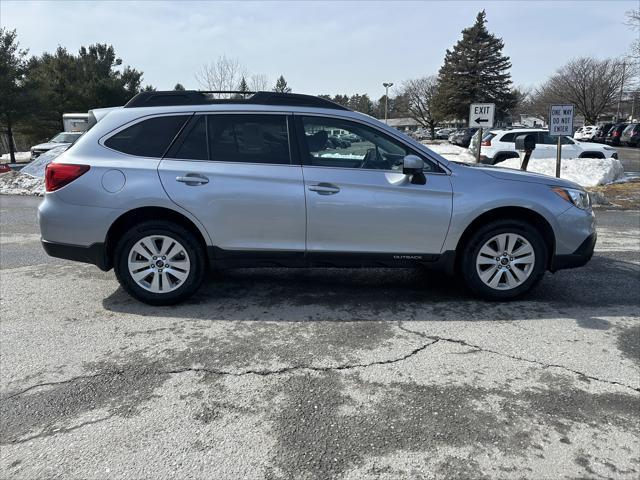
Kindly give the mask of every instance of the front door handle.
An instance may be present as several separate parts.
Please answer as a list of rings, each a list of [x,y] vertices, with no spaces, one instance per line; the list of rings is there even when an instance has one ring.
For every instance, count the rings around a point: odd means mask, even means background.
[[[210,181],[207,177],[197,173],[188,173],[183,176],[177,176],[176,181],[184,183],[190,186],[196,186],[206,184]]]
[[[326,183],[322,182],[324,183],[320,183],[313,185],[309,185],[308,189],[321,195],[332,195],[337,193],[340,191],[340,187],[330,183]]]

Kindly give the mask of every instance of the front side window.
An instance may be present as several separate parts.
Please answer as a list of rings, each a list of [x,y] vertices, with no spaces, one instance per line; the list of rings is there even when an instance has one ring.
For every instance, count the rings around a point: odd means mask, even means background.
[[[210,159],[214,161],[277,164],[290,164],[289,140],[288,136],[286,115],[238,114],[220,114],[218,115],[209,115],[207,119]]]
[[[402,170],[402,162],[404,157],[411,152],[401,144],[372,128],[357,123],[339,119],[320,117],[303,117],[304,137],[308,158],[307,164],[315,166],[388,170]]]
[[[141,121],[117,133],[109,138],[104,142],[105,146],[124,153],[138,156],[159,158],[163,156],[165,152],[182,127],[189,117],[188,115],[179,115],[175,116],[170,116],[156,117]]]
[[[548,132],[540,132],[538,133],[539,137],[538,143],[543,144],[552,145],[556,145],[557,143],[556,137],[551,136]]]

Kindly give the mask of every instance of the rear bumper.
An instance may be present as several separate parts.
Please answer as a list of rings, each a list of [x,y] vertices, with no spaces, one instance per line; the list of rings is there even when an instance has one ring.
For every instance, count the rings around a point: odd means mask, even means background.
[[[106,271],[111,268],[108,264],[103,243],[97,243],[87,246],[82,246],[58,243],[42,240],[41,242],[45,251],[49,256],[81,262],[95,265],[102,270]]]
[[[555,255],[551,266],[550,271],[554,272],[558,270],[565,269],[575,268],[583,266],[592,258],[597,238],[597,234],[594,232],[582,242],[582,244],[571,254]]]

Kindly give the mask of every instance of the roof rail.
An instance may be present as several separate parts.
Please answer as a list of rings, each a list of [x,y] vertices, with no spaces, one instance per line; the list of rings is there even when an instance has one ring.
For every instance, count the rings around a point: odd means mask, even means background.
[[[185,91],[161,91],[141,92],[136,95],[123,106],[127,108],[162,106],[196,105],[215,104],[249,104],[308,107],[345,110],[349,109],[330,100],[310,95],[261,91],[257,92],[227,91],[203,91],[187,90]],[[236,98],[214,98],[215,94],[225,94],[234,95]]]

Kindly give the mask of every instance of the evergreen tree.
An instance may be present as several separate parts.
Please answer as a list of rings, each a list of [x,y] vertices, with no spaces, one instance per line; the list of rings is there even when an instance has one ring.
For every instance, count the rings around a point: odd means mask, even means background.
[[[345,94],[346,95],[341,95],[337,94],[336,96],[335,94],[332,100],[336,103],[343,106],[348,107],[349,105],[349,96]]]
[[[277,80],[274,90],[275,92],[286,93],[290,93],[291,90],[282,74]]]
[[[185,87],[180,83],[178,83],[174,86],[173,90],[176,91],[185,91]]]
[[[486,25],[486,15],[484,10],[479,12],[474,25],[462,31],[462,38],[452,49],[446,51],[444,63],[439,72],[439,82],[441,86],[438,98],[439,109],[451,118],[466,119],[468,115],[470,104],[476,102],[496,103],[496,116],[500,117],[514,105],[514,99],[511,91],[510,58],[501,54],[504,46],[503,40],[488,32]]]
[[[60,130],[62,114],[69,112],[86,112],[90,109],[104,107],[123,105],[142,89],[142,73],[128,66],[121,68],[122,60],[116,56],[113,46],[105,44],[98,44],[87,47],[81,47],[77,56],[59,46],[55,53],[45,53],[40,56],[30,58],[25,75],[25,85],[33,92],[33,103],[38,113],[24,123],[21,131],[36,138],[44,139]],[[146,86],[145,91],[154,91],[153,86]]]
[[[356,94],[348,98],[347,104],[348,108],[371,116],[374,112],[374,108],[373,103],[366,93],[362,95]]]
[[[250,90],[244,76],[241,79],[238,89],[238,91],[243,92],[241,96],[241,97],[245,97],[246,95]]]
[[[24,85],[24,77],[26,66],[26,60],[27,50],[20,50],[15,29],[10,31],[0,27],[0,121],[2,125],[2,130],[7,136],[11,163],[15,163],[15,146],[13,140],[13,127],[18,120],[27,113],[31,105],[27,98],[27,91]]]

